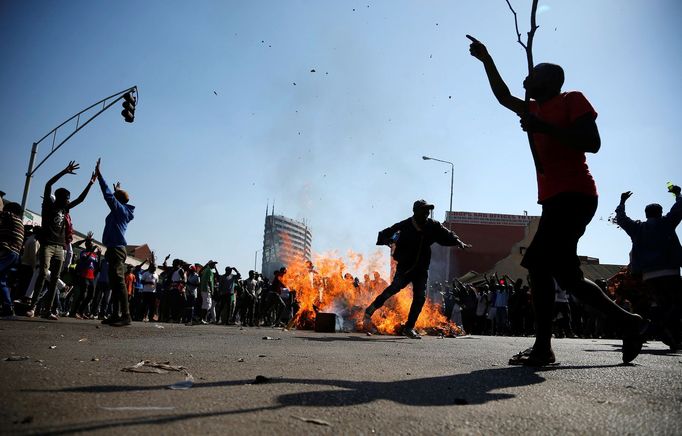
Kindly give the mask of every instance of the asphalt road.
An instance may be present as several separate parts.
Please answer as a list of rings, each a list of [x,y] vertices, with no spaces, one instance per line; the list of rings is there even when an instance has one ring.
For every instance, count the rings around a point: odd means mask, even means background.
[[[306,331],[283,331],[279,329],[200,326],[136,323],[130,328],[111,328],[93,321],[20,319],[0,322],[1,359],[14,355],[30,358],[18,361],[1,361],[0,431],[4,434],[69,434],[73,433],[128,434],[420,434],[619,434],[682,434],[682,354],[670,354],[661,342],[648,343],[634,365],[622,366],[618,340],[561,339],[553,342],[559,365],[543,369],[507,366],[509,356],[531,345],[531,338],[482,337],[405,339],[400,337],[357,334],[322,334]],[[184,366],[195,382],[188,390],[174,390],[167,387],[187,378],[183,372],[141,373],[120,371],[143,360]],[[255,383],[257,376],[265,377],[264,383]]]

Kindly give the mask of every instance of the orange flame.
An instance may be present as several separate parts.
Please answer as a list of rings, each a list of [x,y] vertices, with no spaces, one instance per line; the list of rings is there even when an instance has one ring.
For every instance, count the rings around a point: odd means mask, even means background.
[[[368,258],[359,253],[349,251],[344,259],[336,253],[314,254],[312,263],[302,259],[291,261],[287,266],[287,270],[282,282],[290,289],[295,291],[300,308],[290,324],[303,329],[313,329],[317,312],[332,312],[344,318],[344,328],[362,332],[364,309],[388,286],[388,282],[382,278],[387,276],[386,267],[389,263],[386,254],[378,250]],[[383,307],[376,311],[372,318],[373,323],[378,333],[387,334],[397,334],[406,320],[412,300],[411,289],[405,288],[389,299]],[[415,327],[418,331],[428,334],[451,336],[461,335],[463,330],[441,313],[439,305],[427,300]],[[359,283],[354,283],[354,274],[359,278]]]

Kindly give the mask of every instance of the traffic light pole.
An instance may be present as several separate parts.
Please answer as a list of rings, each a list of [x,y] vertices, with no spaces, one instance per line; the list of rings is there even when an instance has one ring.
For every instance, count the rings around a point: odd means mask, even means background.
[[[34,174],[42,165],[51,156],[65,143],[79,131],[102,113],[122,99],[130,92],[135,92],[137,95],[137,86],[133,86],[122,91],[120,91],[97,102],[82,110],[65,121],[53,129],[38,141],[33,143],[24,187],[21,206],[23,212],[26,208],[30,187],[31,180]],[[38,145],[52,135],[52,147],[50,152],[34,167],[34,165],[38,149]],[[55,146],[57,131],[66,124],[76,118],[76,128],[63,140]],[[102,103],[102,108],[88,119],[82,124],[80,124],[80,118],[82,114],[92,109]],[[111,98],[116,98],[112,101],[107,103]]]

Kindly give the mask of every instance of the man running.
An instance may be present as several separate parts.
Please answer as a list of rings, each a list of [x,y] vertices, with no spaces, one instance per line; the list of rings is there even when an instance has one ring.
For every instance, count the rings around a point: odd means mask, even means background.
[[[365,311],[364,326],[369,326],[371,322],[371,316],[379,308],[392,296],[412,282],[413,298],[406,324],[403,329],[403,335],[413,339],[422,339],[414,328],[419,315],[426,300],[426,287],[431,256],[431,244],[436,243],[446,246],[457,246],[461,248],[467,248],[471,246],[461,241],[457,235],[446,228],[438,222],[429,218],[429,213],[435,207],[424,200],[416,200],[413,205],[413,216],[397,223],[379,232],[377,241],[377,245],[395,245],[393,256],[397,263],[395,274],[391,283],[374,301]]]
[[[559,65],[544,63],[536,65],[523,84],[531,99],[528,103],[512,95],[499,73],[492,58],[483,44],[474,38],[466,35],[471,41],[470,54],[482,62],[492,91],[499,103],[520,116],[522,129],[533,134],[534,151],[538,188],[538,203],[542,205],[542,213],[536,234],[521,263],[529,271],[536,322],[536,339],[533,347],[514,355],[508,363],[516,365],[541,366],[555,363],[555,357],[551,344],[553,313],[555,294],[555,279],[560,287],[600,312],[623,331],[623,361],[628,364],[640,353],[643,342],[642,330],[647,326],[641,316],[627,312],[610,299],[596,284],[584,278],[577,253],[577,244],[595,213],[598,199],[596,185],[586,163],[585,152],[596,153],[601,144],[596,122],[597,114],[588,101],[580,92],[560,92],[565,78],[563,70]]]

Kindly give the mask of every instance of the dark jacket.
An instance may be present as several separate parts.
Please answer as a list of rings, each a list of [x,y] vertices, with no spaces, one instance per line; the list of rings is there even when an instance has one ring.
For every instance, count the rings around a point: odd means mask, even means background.
[[[418,230],[411,216],[378,233],[377,245],[389,245],[395,241],[395,248],[393,256],[397,263],[397,271],[404,273],[416,271],[421,272],[428,272],[431,256],[431,244],[436,243],[446,246],[462,246],[462,242],[456,234],[447,229],[437,221],[430,219]]]
[[[630,237],[633,243],[632,247],[630,268],[633,273],[645,273],[659,270],[676,269],[682,266],[682,247],[676,233],[675,229],[682,219],[682,196],[678,196],[669,213],[660,218],[650,218],[644,222],[632,220],[626,215],[624,205],[619,205],[616,209],[616,222]]]

